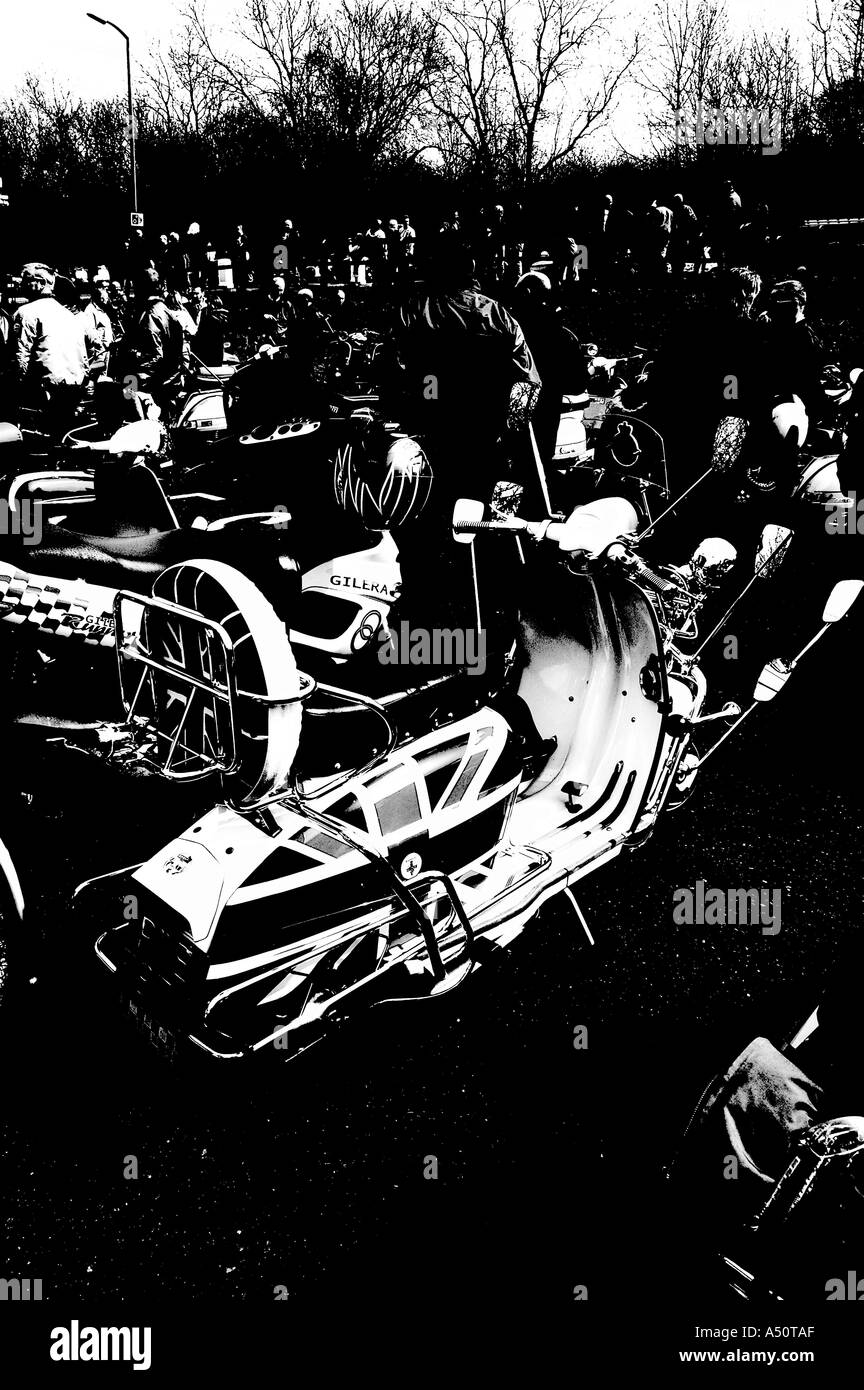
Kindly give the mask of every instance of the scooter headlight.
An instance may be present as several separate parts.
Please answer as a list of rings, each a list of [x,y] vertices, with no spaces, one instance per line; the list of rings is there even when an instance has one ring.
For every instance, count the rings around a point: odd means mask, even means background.
[[[717,588],[732,569],[738,556],[735,548],[723,538],[706,538],[699,545],[693,555],[690,564],[693,575],[699,584],[707,588]]]

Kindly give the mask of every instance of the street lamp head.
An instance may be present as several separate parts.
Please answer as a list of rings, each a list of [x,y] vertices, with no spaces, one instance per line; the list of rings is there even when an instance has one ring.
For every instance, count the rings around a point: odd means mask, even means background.
[[[136,214],[138,210],[137,187],[137,171],[135,149],[135,127],[133,105],[132,74],[131,65],[131,45],[129,35],[116,24],[92,12],[86,12],[86,16],[101,26],[113,28],[124,40],[126,48],[127,90],[129,130],[130,158],[132,178],[133,208]]]

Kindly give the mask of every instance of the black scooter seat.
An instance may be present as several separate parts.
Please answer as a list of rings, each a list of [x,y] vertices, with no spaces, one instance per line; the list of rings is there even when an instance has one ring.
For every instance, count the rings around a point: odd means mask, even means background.
[[[150,595],[155,578],[167,567],[193,559],[217,559],[238,569],[259,586],[286,623],[295,612],[300,593],[300,574],[295,562],[280,552],[276,538],[265,534],[256,526],[253,533],[238,527],[215,533],[189,529],[157,530],[111,536],[86,534],[54,528],[35,546],[18,544],[3,546],[3,558],[13,559],[22,570],[59,578],[69,578]]]
[[[56,527],[35,546],[21,547],[15,561],[25,570],[60,578],[71,578],[118,588],[125,588],[149,594],[154,579],[165,568],[183,557],[177,550],[177,538],[184,539],[187,558],[192,555],[187,532],[145,532],[138,535],[117,537],[73,532]]]

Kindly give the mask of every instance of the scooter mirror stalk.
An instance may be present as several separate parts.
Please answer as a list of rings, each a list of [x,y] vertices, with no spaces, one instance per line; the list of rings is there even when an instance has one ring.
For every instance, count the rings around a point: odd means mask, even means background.
[[[799,662],[825,634],[832,624],[843,618],[849,611],[864,587],[864,580],[842,580],[837,583],[830,593],[823,612],[823,625],[792,661],[778,657],[766,664],[759,676],[753,696],[753,702],[722,736],[694,765],[700,769],[705,763],[730,736],[736,732],[757,706],[772,701],[786,683]]]
[[[688,725],[692,727],[720,720],[736,718],[742,714],[741,708],[736,702],[726,702],[721,709],[712,713],[697,716],[687,721]]]
[[[793,669],[806,653],[820,640],[833,624],[841,620],[849,611],[864,587],[864,581],[856,579],[840,580],[831,591],[823,611],[822,618],[823,625],[816,634],[797,655],[791,663]]]

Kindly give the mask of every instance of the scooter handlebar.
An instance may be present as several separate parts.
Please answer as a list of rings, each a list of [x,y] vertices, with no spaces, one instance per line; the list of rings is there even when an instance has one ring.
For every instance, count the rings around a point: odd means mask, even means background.
[[[509,533],[539,533],[544,526],[548,526],[551,523],[532,523],[516,517],[474,520],[467,518],[454,518],[452,528],[455,535],[474,535],[480,533],[504,532]],[[537,539],[543,538],[538,534]]]

